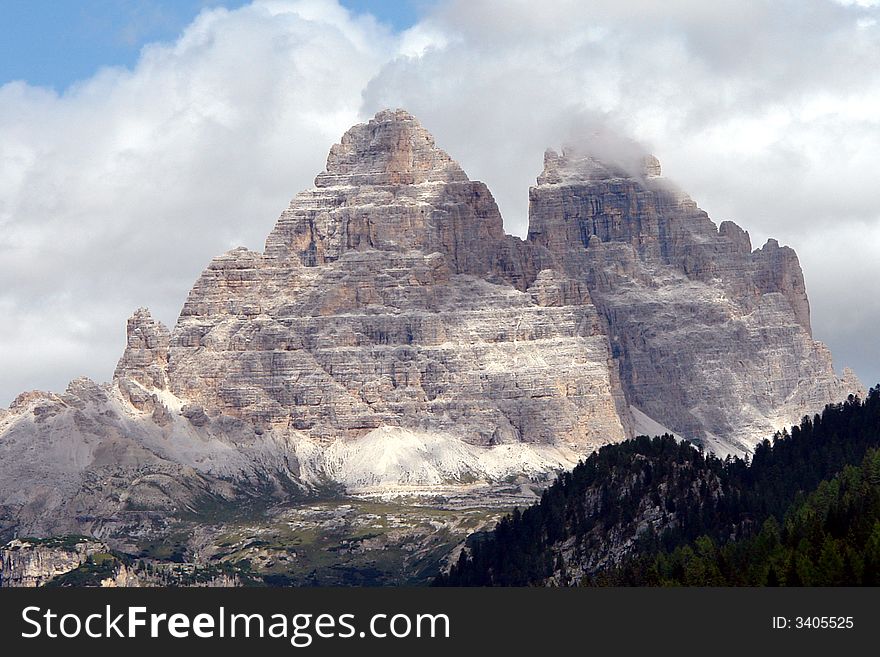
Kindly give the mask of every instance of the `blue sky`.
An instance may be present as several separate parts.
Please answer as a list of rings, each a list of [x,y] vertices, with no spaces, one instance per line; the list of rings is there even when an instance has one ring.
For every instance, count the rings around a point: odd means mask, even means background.
[[[57,0],[1,0],[0,5],[0,85],[13,80],[23,80],[35,85],[48,86],[61,92],[72,83],[89,77],[102,66],[134,66],[142,45],[155,41],[171,41],[203,8],[220,6],[232,9],[247,4],[246,0]],[[341,4],[358,13],[367,12],[398,30],[406,29],[417,21],[420,9],[427,2],[418,0],[395,2],[376,0],[341,0]]]

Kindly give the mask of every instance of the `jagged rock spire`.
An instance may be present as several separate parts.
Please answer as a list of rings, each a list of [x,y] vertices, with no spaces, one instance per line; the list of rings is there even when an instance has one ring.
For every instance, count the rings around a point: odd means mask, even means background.
[[[127,320],[127,346],[117,365],[114,375],[114,380],[131,379],[148,388],[164,389],[167,385],[166,370],[168,362],[168,353],[171,335],[169,329],[160,322],[154,319],[147,308],[140,308]]]

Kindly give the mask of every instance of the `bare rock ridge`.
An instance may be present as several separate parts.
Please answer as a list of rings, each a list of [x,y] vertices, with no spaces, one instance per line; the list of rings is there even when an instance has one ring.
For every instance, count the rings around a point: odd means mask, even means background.
[[[105,543],[83,537],[69,537],[41,540],[25,540],[15,539],[0,547],[0,588],[31,588],[44,586],[50,583],[57,585],[64,577],[79,574],[74,583],[69,581],[66,586],[132,587],[181,585],[214,587],[223,586],[237,586],[242,584],[237,576],[223,573],[199,577],[190,575],[195,569],[161,563],[146,570],[143,561],[128,566],[110,553],[110,548]]]
[[[78,531],[100,537],[155,530],[169,515],[242,495],[282,497],[333,481],[353,491],[426,490],[478,481],[489,484],[520,476],[543,477],[601,446],[642,432],[673,431],[722,453],[747,451],[758,439],[862,388],[854,376],[836,377],[827,348],[812,339],[803,277],[794,251],[773,241],[753,251],[748,234],[730,221],[716,226],[695,203],[661,176],[660,162],[650,155],[628,166],[604,163],[574,149],[546,153],[544,170],[530,191],[530,227],[527,241],[505,234],[500,213],[488,188],[468,177],[408,112],[386,110],[345,133],[311,188],[296,195],[268,237],[264,253],[238,248],[214,259],[195,283],[171,331],[140,309],[127,322],[127,345],[109,386],[77,379],[64,394],[26,393],[0,416],[0,533]]]

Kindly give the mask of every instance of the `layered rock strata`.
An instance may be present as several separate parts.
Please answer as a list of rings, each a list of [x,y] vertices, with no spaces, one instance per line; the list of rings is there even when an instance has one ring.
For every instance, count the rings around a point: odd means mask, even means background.
[[[476,445],[515,443],[562,444],[580,450],[625,437],[624,405],[602,323],[585,287],[557,272],[538,272],[549,259],[547,252],[504,234],[499,210],[485,185],[469,179],[409,114],[398,111],[381,113],[369,123],[353,127],[330,152],[326,170],[316,178],[316,189],[297,194],[268,238],[264,255],[239,249],[214,260],[192,290],[172,336],[168,376],[175,395],[250,421],[262,427],[297,430],[321,441],[359,437],[384,426],[446,434]]]

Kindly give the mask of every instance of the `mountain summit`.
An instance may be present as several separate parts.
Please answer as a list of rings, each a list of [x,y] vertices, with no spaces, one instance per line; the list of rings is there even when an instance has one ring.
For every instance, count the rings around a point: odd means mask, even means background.
[[[743,453],[772,432],[862,388],[854,376],[837,377],[827,348],[812,339],[803,277],[794,251],[773,241],[753,251],[748,234],[730,221],[717,227],[692,200],[661,176],[660,162],[649,156],[632,168],[606,163],[574,150],[546,153],[543,172],[530,192],[530,227],[527,241],[506,235],[497,205],[485,184],[470,179],[409,113],[387,110],[348,131],[330,151],[325,171],[284,210],[261,253],[239,248],[214,259],[195,283],[171,331],[141,309],[128,320],[127,345],[110,385],[75,380],[64,394],[27,393],[0,415],[0,530],[41,534],[71,531],[104,535],[134,533],[207,500],[233,502],[242,496],[281,499],[333,482],[355,493],[427,490],[485,482],[484,492],[515,477],[539,478],[572,464],[598,447],[636,434],[673,432],[722,453]]]
[[[266,241],[265,255],[281,263],[299,262],[306,266],[322,266],[338,261],[346,252],[372,250],[403,252],[417,250],[424,254],[441,253],[454,274],[465,273],[511,283],[523,290],[537,273],[528,248],[518,239],[505,235],[499,210],[485,183],[470,181],[462,169],[446,153],[435,146],[433,137],[407,112],[385,110],[369,122],[352,127],[330,151],[325,171],[317,176],[314,189],[297,194]]]
[[[315,182],[316,187],[377,185],[400,185],[439,182],[467,182],[468,178],[462,169],[448,154],[436,147],[433,136],[408,112],[400,109],[381,111],[367,123],[356,125],[346,132],[339,143],[331,147],[325,171],[317,176]]]

